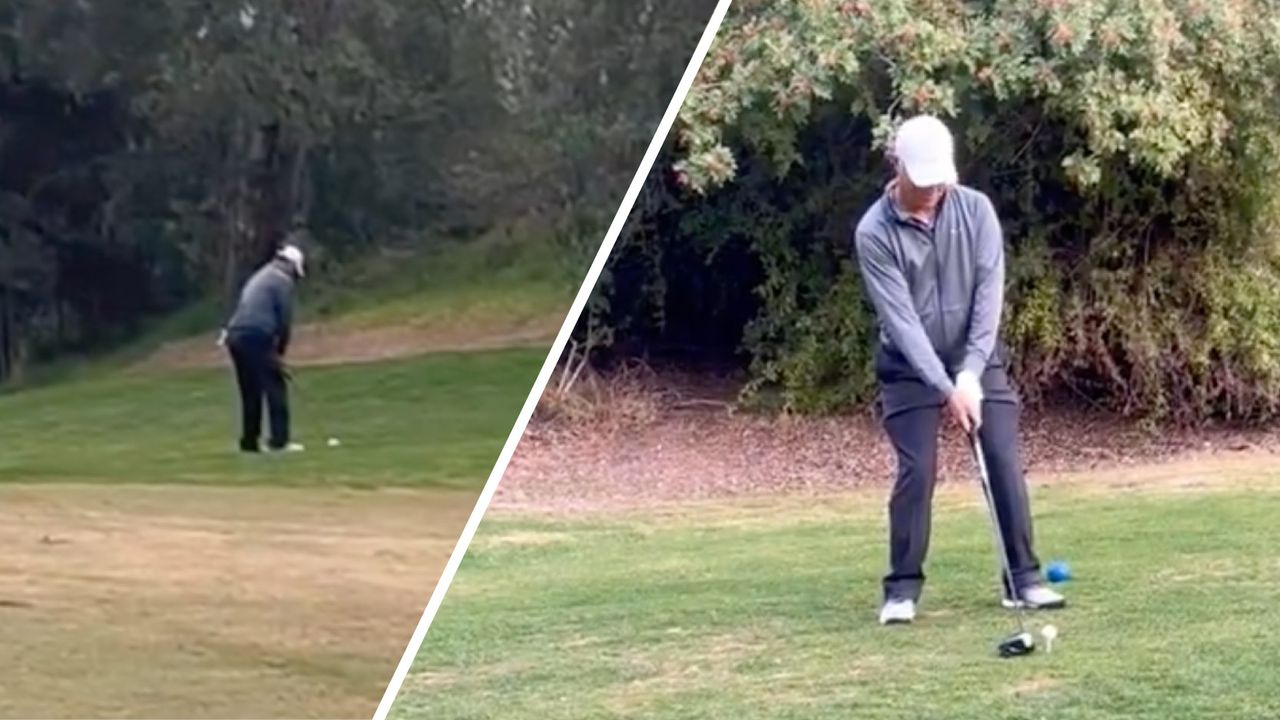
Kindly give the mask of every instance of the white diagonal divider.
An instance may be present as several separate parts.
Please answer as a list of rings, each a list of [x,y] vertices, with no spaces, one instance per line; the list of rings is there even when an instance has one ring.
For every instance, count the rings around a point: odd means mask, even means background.
[[[374,720],[386,720],[436,614],[518,444],[603,269],[698,72],[732,0],[719,0],[678,86],[584,280],[507,440],[432,594],[374,715]]]

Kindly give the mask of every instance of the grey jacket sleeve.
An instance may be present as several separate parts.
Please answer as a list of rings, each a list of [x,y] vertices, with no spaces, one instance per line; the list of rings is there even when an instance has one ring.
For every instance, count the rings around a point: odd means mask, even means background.
[[[934,350],[912,302],[907,282],[889,250],[875,236],[865,233],[855,233],[856,252],[865,289],[886,332],[894,344],[921,378],[929,385],[949,396],[955,390],[943,364]]]
[[[291,339],[292,319],[292,297],[291,288],[284,283],[276,285],[275,300],[275,308],[278,331],[277,346],[278,353],[282,356],[286,354]]]
[[[989,198],[985,194],[980,196],[975,233],[975,288],[965,353],[961,368],[981,377],[994,351],[1002,315],[1005,277],[1004,243],[1001,225]]]

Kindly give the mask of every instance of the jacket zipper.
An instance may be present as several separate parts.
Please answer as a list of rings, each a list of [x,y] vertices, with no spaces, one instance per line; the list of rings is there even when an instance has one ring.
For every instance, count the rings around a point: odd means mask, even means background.
[[[942,223],[942,216],[946,201],[945,197],[930,231],[935,254],[935,295],[940,332],[939,344],[945,349],[948,341],[943,302],[943,275],[941,270],[942,262],[942,249],[938,241],[938,228]],[[947,236],[944,231],[943,237]]]

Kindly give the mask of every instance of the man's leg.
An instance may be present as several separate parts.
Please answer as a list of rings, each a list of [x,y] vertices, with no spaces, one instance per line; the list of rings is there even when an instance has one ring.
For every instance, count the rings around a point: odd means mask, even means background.
[[[262,405],[262,390],[259,371],[251,353],[234,341],[227,344],[233,362],[242,409],[240,447],[241,451],[252,452],[258,451],[261,433]]]
[[[272,355],[268,354],[264,359],[263,385],[266,397],[271,430],[269,445],[273,449],[282,449],[289,445],[290,437],[290,417],[288,404],[286,379],[279,361]]]
[[[918,600],[925,579],[923,568],[928,549],[931,530],[931,507],[936,477],[938,436],[942,407],[928,406],[903,410],[885,418],[884,426],[897,457],[897,477],[889,503],[889,518],[890,572],[883,580],[885,599],[905,599]]]
[[[1019,407],[1016,403],[1003,401],[988,401],[983,403],[983,421],[978,433],[983,455],[987,465],[993,498],[1003,535],[1010,569],[1019,588],[1039,582],[1040,563],[1034,552],[1033,531],[1028,492],[1021,462],[1019,428]]]

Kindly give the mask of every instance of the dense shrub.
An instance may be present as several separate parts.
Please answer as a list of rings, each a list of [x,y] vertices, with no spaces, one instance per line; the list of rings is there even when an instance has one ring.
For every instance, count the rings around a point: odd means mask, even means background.
[[[612,323],[646,346],[670,334],[670,325],[732,326],[752,372],[752,397],[778,397],[794,410],[831,411],[868,401],[871,322],[850,258],[846,231],[884,186],[883,144],[895,120],[920,111],[943,115],[957,135],[963,180],[993,196],[1005,226],[1009,263],[1004,335],[1014,353],[1016,376],[1029,399],[1062,393],[1128,413],[1184,421],[1220,416],[1262,419],[1280,410],[1280,161],[1280,3],[1267,0],[1015,0],[972,2],[933,0],[736,2],[686,102],[674,137],[615,253],[611,281],[600,289]],[[671,287],[701,286],[711,298],[727,292],[730,302],[673,305]],[[704,262],[662,263],[671,254]],[[618,299],[639,288],[643,301]],[[721,260],[747,254],[730,269]]]

